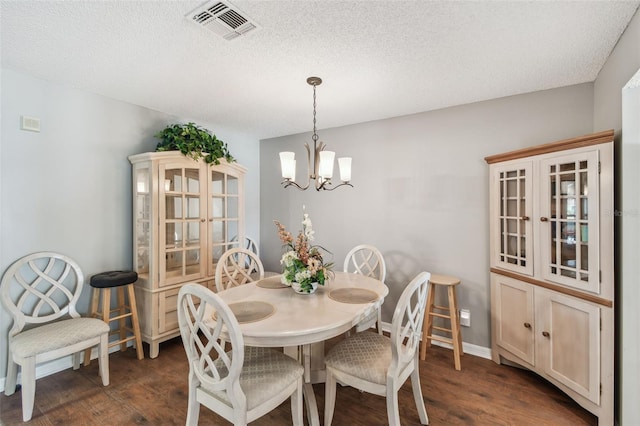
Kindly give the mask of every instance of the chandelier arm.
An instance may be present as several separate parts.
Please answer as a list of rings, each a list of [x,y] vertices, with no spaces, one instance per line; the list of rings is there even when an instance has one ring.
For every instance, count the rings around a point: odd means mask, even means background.
[[[331,187],[329,187],[325,186],[325,183],[331,181],[326,181],[319,187],[321,188],[316,188],[317,191],[320,191],[320,189],[328,191],[332,191],[342,186],[348,186],[353,188],[353,186],[351,183],[347,182],[339,183],[341,184]]]
[[[281,184],[284,185],[283,188],[287,188],[291,186],[303,191],[307,189],[309,186],[309,182],[304,186],[302,186],[297,183],[296,182],[289,179],[286,179],[282,181]]]

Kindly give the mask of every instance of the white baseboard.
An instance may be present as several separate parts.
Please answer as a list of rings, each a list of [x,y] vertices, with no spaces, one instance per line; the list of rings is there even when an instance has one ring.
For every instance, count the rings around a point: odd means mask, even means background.
[[[72,355],[68,356],[37,365],[36,368],[36,380],[73,367]],[[4,392],[6,377],[0,378],[0,392]],[[91,357],[92,360],[97,359],[97,348],[92,348]],[[120,347],[116,345],[109,349],[109,353],[113,353],[119,351]],[[21,372],[18,373],[17,383],[21,384]],[[127,342],[127,347],[132,347],[134,342]],[[84,357],[84,353],[81,357],[81,369]]]
[[[491,353],[491,349],[489,348],[464,342],[463,343],[463,350],[464,354],[468,354],[476,356],[487,359],[492,359]],[[432,340],[433,345],[442,347],[447,348],[453,350],[453,346],[450,344],[436,341]],[[391,325],[390,323],[382,322],[382,327],[383,331],[390,332]]]

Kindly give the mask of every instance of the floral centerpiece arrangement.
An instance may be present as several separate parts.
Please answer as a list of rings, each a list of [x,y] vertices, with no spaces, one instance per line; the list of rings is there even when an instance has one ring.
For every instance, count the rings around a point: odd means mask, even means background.
[[[278,230],[279,236],[284,245],[285,251],[280,261],[283,266],[283,271],[281,282],[286,285],[291,286],[298,292],[305,293],[311,293],[315,291],[317,285],[324,285],[326,280],[332,276],[332,263],[325,263],[321,251],[329,252],[325,249],[319,246],[310,244],[314,239],[314,232],[311,221],[308,214],[304,212],[302,224],[303,228],[295,239],[291,233],[278,221],[274,221]]]

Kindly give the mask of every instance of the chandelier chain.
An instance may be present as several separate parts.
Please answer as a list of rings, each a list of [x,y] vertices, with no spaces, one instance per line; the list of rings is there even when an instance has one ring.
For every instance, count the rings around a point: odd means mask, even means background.
[[[313,87],[313,131],[312,140],[314,141],[314,145],[317,142],[318,138],[318,136],[316,132],[316,86],[317,86],[314,82]]]

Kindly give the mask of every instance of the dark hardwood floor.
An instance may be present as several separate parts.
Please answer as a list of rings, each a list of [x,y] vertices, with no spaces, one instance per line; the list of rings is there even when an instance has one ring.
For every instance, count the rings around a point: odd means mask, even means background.
[[[28,423],[22,423],[20,391],[9,397],[0,395],[0,425],[131,425],[135,424],[158,425],[184,425],[186,417],[187,395],[187,371],[186,358],[181,340],[175,339],[162,344],[158,358],[137,361],[134,349],[112,354],[110,358],[110,386],[103,387],[98,376],[97,361],[77,371],[71,369],[37,380],[33,419]],[[489,360],[467,355],[462,358],[462,371],[454,370],[451,350],[433,346],[420,366],[422,390],[431,425],[597,425],[597,419],[543,379],[525,370],[496,364]],[[339,386],[333,425],[368,426],[387,425],[385,398]],[[400,417],[403,425],[419,425],[419,419],[408,380],[399,392]],[[291,425],[290,406],[288,401],[251,425]],[[228,423],[202,406],[200,413],[200,425],[223,425]],[[318,383],[314,388],[318,402],[321,423],[323,419],[324,386]]]

